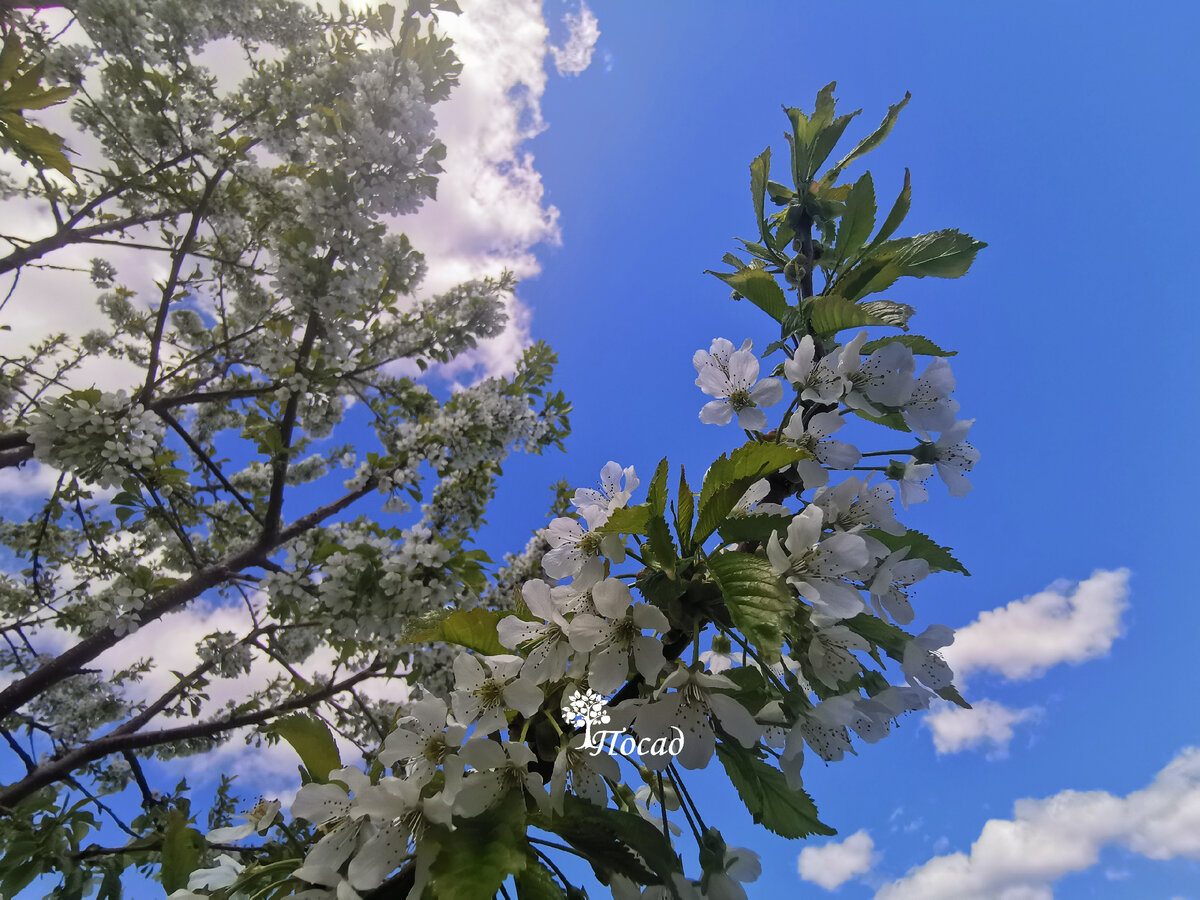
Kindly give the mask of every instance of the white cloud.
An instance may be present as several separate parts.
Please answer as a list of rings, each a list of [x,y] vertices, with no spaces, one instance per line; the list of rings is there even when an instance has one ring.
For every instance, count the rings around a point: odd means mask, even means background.
[[[977,900],[1052,900],[1054,883],[1066,875],[1096,866],[1102,848],[1114,844],[1155,861],[1182,858],[1200,860],[1200,747],[1184,748],[1146,787],[1120,798],[1104,791],[1064,791],[1044,799],[1017,800],[1012,819],[989,819],[969,852],[934,857],[878,891],[875,900],[953,900],[967,896]]]
[[[834,890],[850,879],[869,871],[873,864],[874,846],[872,839],[865,830],[860,830],[840,842],[832,842],[819,846],[809,846],[800,851],[798,862],[798,870],[802,879],[812,882],[828,890]]]
[[[558,75],[578,75],[588,68],[591,62],[595,45],[600,35],[597,18],[582,0],[578,14],[569,13],[562,18],[568,29],[568,38],[562,47],[550,47]],[[606,64],[606,70],[610,67]]]
[[[1114,571],[1099,570],[1073,588],[1066,582],[1057,582],[1041,592],[979,615],[974,622],[956,631],[954,643],[941,652],[953,669],[959,684],[972,671],[993,670],[1012,680],[1037,677],[1050,667],[1063,662],[1077,664],[1106,654],[1121,631],[1121,615],[1127,605],[1129,570],[1119,569]]]
[[[1005,755],[1013,734],[1013,725],[1038,715],[1037,708],[1011,709],[989,699],[973,701],[971,709],[964,709],[948,703],[940,704],[925,717],[924,724],[931,729],[935,748],[939,754],[949,754],[975,748],[990,747],[992,758]]]

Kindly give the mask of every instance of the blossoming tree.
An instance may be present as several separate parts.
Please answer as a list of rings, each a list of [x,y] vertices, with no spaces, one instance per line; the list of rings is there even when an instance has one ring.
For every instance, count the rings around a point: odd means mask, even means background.
[[[822,174],[854,114],[836,116],[832,84],[821,91],[811,115],[790,107],[788,186],[770,179],[769,150],[750,164],[755,234],[717,277],[763,312],[763,351],[719,337],[693,357],[703,424],[740,427],[739,439],[692,484],[664,457],[644,486],[634,467],[614,463],[486,586],[466,540],[489,493],[496,455],[516,441],[534,450],[561,437],[562,399],[544,395],[547,351],[533,349],[515,380],[483,383],[440,404],[415,383],[379,373],[388,359],[443,360],[494,326],[497,284],[472,285],[411,311],[393,296],[416,279],[414,252],[382,228],[379,194],[416,202],[437,164],[431,133],[412,144],[413,123],[452,79],[452,58],[432,31],[419,38],[412,6],[397,31],[387,13],[324,20],[281,2],[236,20],[247,45],[276,39],[280,58],[255,67],[243,102],[215,104],[204,72],[168,61],[217,31],[208,6],[161,27],[99,5],[93,39],[161,54],[136,65],[114,52],[103,90],[134,92],[119,114],[165,144],[160,156],[130,160],[126,142],[109,141],[124,166],[76,176],[122,184],[41,191],[64,224],[47,249],[89,227],[159,225],[173,264],[157,305],[143,315],[104,265],[95,266],[114,328],[77,350],[62,339],[13,367],[2,459],[12,465],[34,456],[64,473],[44,513],[3,532],[29,568],[6,581],[11,682],[0,694],[7,741],[29,770],[0,791],[7,809],[0,892],[47,871],[62,873],[63,890],[115,896],[122,866],[149,861],[173,897],[494,897],[582,897],[561,859],[580,856],[615,897],[741,897],[760,871],[753,851],[729,846],[688,787],[685,773],[719,763],[756,822],[788,839],[832,833],[801,784],[806,751],[830,762],[886,735],[893,720],[938,698],[963,704],[937,651],[954,637],[943,625],[916,630],[908,588],[934,571],[966,572],[945,547],[899,522],[896,509],[927,500],[934,468],[956,496],[979,455],[967,441],[945,349],[908,329],[913,306],[874,297],[907,277],[960,277],[983,244],[954,230],[895,239],[910,204],[909,180],[879,227],[872,176],[839,185],[843,171],[887,137],[905,101]],[[233,727],[269,727],[299,753],[304,781],[288,811],[272,800],[233,812],[224,798],[205,833],[182,796],[149,792],[138,755],[203,751]],[[199,666],[162,697],[133,709],[81,668],[130,632],[210,592],[239,597],[259,615],[247,635],[211,635]],[[338,497],[293,517],[282,502],[288,484],[323,480],[354,448],[302,456],[337,425],[351,393],[370,410],[383,451],[360,461]],[[168,712],[187,717],[212,673],[243,670],[261,656],[289,674],[220,716],[151,732],[149,721]],[[58,390],[64,376],[36,374],[108,347],[143,366],[145,380],[127,394]],[[403,531],[336,517],[358,498],[415,487],[423,463],[439,478],[417,524]],[[82,847],[101,788],[141,787],[145,810],[125,847]],[[403,705],[373,708],[352,691],[361,679],[384,672],[404,678]],[[324,642],[337,649],[339,671],[318,686],[297,676],[294,666]],[[79,638],[55,658],[36,653],[26,638],[51,625]],[[136,117],[156,95],[177,119],[156,133]],[[378,138],[347,147],[344,135],[368,121],[406,149]],[[364,745],[364,761],[342,760],[331,728]],[[357,60],[383,53],[406,90]],[[154,165],[184,153],[187,178],[164,179]],[[203,85],[181,103],[162,78]],[[20,742],[56,741],[51,758],[34,758]],[[412,191],[373,185],[403,172]],[[362,179],[329,163],[350,153]],[[120,196],[115,220],[92,214]]]
[[[404,374],[449,361],[503,328],[508,277],[472,281],[434,297],[418,292],[426,265],[396,224],[433,194],[445,149],[436,137],[433,108],[454,86],[460,66],[436,27],[436,13],[457,12],[452,0],[415,0],[405,9],[324,12],[296,0],[205,2],[78,0],[71,29],[52,35],[45,16],[2,11],[0,145],[10,151],[0,185],[6,207],[0,251],[5,329],[37,343],[26,353],[0,356],[0,468],[23,475],[52,473],[51,488],[31,517],[10,505],[0,526],[0,733],[5,751],[0,790],[0,893],[9,898],[44,872],[59,878],[58,896],[117,896],[127,867],[152,864],[169,890],[182,886],[204,852],[184,788],[152,783],[145,761],[209,752],[243,728],[271,741],[307,734],[300,710],[369,751],[389,732],[397,706],[361,691],[370,679],[447,680],[450,654],[404,641],[412,619],[432,609],[478,605],[486,557],[469,546],[506,454],[515,447],[538,453],[566,435],[566,402],[547,387],[554,356],[542,345],[529,347],[512,378],[488,378],[443,400]],[[196,665],[124,656],[116,671],[102,667],[142,627],[171,628],[172,615],[197,605],[243,611],[244,628],[216,628],[198,641]],[[29,315],[55,272],[61,296],[96,296],[104,325],[81,336],[29,334]],[[246,688],[223,708],[206,702],[216,680]],[[43,110],[65,101],[76,130],[50,127]],[[230,794],[224,786],[209,824],[228,822]],[[91,385],[98,361],[119,384]],[[138,685],[157,664],[159,692]],[[64,319],[84,308],[62,300]]]
[[[746,440],[713,462],[693,490],[684,471],[660,461],[639,504],[632,501],[642,485],[634,467],[608,462],[598,487],[574,492],[575,515],[557,517],[545,531],[540,573],[515,586],[513,608],[436,611],[406,636],[456,645],[453,689],[427,684],[363,770],[327,753],[311,765],[291,809],[292,823],[274,806],[252,809],[238,835],[275,828],[298,833],[307,850],[299,856],[275,841],[196,871],[178,898],[258,893],[312,897],[493,897],[511,881],[519,898],[582,896],[559,865],[561,853],[581,857],[615,897],[740,898],[761,869],[752,850],[728,846],[687,787],[685,772],[719,762],[756,822],[787,838],[832,833],[801,784],[806,751],[828,762],[887,735],[893,720],[938,698],[965,706],[938,651],[954,638],[949,628],[933,624],[914,635],[910,586],[936,571],[967,573],[946,548],[898,521],[896,509],[925,501],[935,467],[953,497],[966,493],[977,452],[965,439],[972,420],[959,420],[947,350],[908,329],[913,306],[871,297],[907,277],[959,277],[983,244],[954,230],[894,239],[910,205],[909,180],[879,228],[872,176],[838,185],[843,170],[886,138],[906,100],[892,107],[880,126],[818,177],[854,114],[836,116],[832,84],[819,93],[813,114],[788,107],[791,188],[770,179],[769,150],[751,163],[751,192],[758,233],[718,276],[766,315],[779,336],[757,357],[752,343],[717,338],[693,357],[697,385],[708,397],[699,420],[721,427],[737,420]],[[876,431],[901,450],[859,449]],[[765,378],[762,359],[777,358]]]

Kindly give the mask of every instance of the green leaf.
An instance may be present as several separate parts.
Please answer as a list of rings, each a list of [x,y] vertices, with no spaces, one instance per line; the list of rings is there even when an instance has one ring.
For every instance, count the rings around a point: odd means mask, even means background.
[[[669,471],[668,459],[664,457],[657,466],[647,490],[647,499],[646,504],[649,508],[651,515],[660,517],[665,514],[667,495],[666,481]]]
[[[766,542],[772,533],[785,532],[791,521],[791,517],[776,515],[749,515],[729,517],[719,526],[718,531],[722,541],[727,544],[753,541]]]
[[[659,514],[650,517],[647,528],[648,534],[647,546],[650,551],[654,564],[672,577],[675,573],[678,556],[665,518]]]
[[[860,306],[836,294],[819,296],[813,299],[810,318],[812,328],[817,334],[826,336],[835,334],[842,330],[855,327],[885,325],[887,323]]]
[[[924,336],[905,334],[885,337],[871,341],[863,345],[860,352],[864,355],[868,355],[881,347],[891,343],[899,343],[907,347],[915,354],[942,357],[956,356],[957,352],[944,350]]]
[[[764,477],[810,456],[806,451],[776,443],[749,443],[737,449],[727,457],[723,455],[715,461],[706,474],[700,495],[698,521],[692,538],[693,544],[702,544],[722,523],[730,511],[753,483]]]
[[[868,246],[868,251],[889,238],[902,223],[908,213],[911,203],[911,179],[910,170],[906,169],[903,187],[892,208],[879,231]]]
[[[341,767],[339,752],[328,727],[319,718],[301,713],[277,721],[268,726],[268,730],[276,734],[288,743],[298,753],[305,768],[314,781],[325,783],[331,770]]]
[[[565,900],[566,895],[555,879],[551,871],[534,856],[528,856],[525,867],[517,876],[515,881],[518,900]]]
[[[757,650],[769,661],[777,659],[781,651],[784,626],[796,612],[796,599],[766,559],[752,554],[726,550],[708,558],[709,569],[720,588],[734,624]]]
[[[850,410],[860,417],[870,422],[902,432],[911,432],[901,413],[897,412],[891,412],[877,416],[869,414],[861,410]]]
[[[199,832],[192,828],[188,827],[186,814],[177,807],[171,807],[168,812],[161,853],[161,880],[164,889],[169,893],[186,887],[190,874],[198,867],[205,842]]]
[[[952,684],[937,691],[938,695],[944,699],[964,709],[971,709],[973,708],[961,695]]]
[[[551,819],[541,818],[537,821],[539,827],[557,834],[587,858],[599,871],[621,873],[642,884],[664,884],[675,895],[670,873],[682,871],[679,859],[659,829],[653,824],[637,815],[599,806],[568,793],[564,797],[564,813]]]
[[[774,181],[768,180],[766,183],[766,190],[773,203],[777,205],[783,205],[789,202],[796,196],[795,192],[784,185]]]
[[[880,125],[876,130],[862,140],[828,172],[822,178],[822,183],[831,184],[843,170],[854,161],[879,146],[891,131],[897,119],[899,112],[904,108],[911,98],[911,92],[906,92],[904,98],[896,104],[890,106],[888,111]]]
[[[861,109],[839,117],[820,131],[812,142],[801,156],[800,164],[804,182],[811,182],[817,170],[825,161],[838,143],[850,121],[863,111]]]
[[[886,300],[861,302],[858,307],[887,325],[907,330],[907,322],[915,312],[914,308],[908,305]]]
[[[918,531],[909,529],[904,535],[895,536],[874,528],[863,532],[878,540],[893,552],[904,547],[909,548],[908,558],[923,559],[929,564],[931,571],[948,571],[966,575],[970,574],[960,562],[950,553],[949,549],[937,544],[926,535]]]
[[[623,507],[613,510],[607,521],[595,531],[599,533],[637,534],[646,536],[650,514],[650,509],[647,503],[631,507]]]
[[[690,547],[695,503],[695,499],[686,480],[684,469],[681,465],[679,486],[677,496],[677,508],[675,518],[676,534],[679,540],[681,552],[686,555],[690,555]]]
[[[783,291],[772,275],[765,270],[753,267],[748,267],[734,273],[726,273],[710,272],[725,282],[737,292],[753,303],[777,321],[781,321],[789,307]]]
[[[855,301],[870,294],[884,290],[891,286],[905,272],[888,257],[878,257],[879,251],[873,251],[872,256],[856,265],[835,281],[833,293],[841,296],[850,301]]]
[[[525,806],[517,794],[510,791],[506,798],[479,816],[456,820],[454,831],[439,832],[438,839],[440,850],[430,867],[432,894],[441,900],[493,900],[507,876],[522,872],[528,861],[528,846],[525,836],[526,829]]]
[[[832,828],[820,822],[815,804],[803,789],[792,789],[783,773],[755,757],[752,752],[737,745],[721,741],[716,744],[717,755],[755,822],[790,840],[813,835],[834,836],[837,832]]]
[[[851,618],[845,620],[841,623],[873,644],[883,649],[889,656],[898,661],[902,661],[906,645],[913,639],[912,635],[886,620],[868,613],[861,613]]]
[[[764,242],[770,242],[765,217],[765,199],[770,162],[770,146],[750,163],[751,179],[751,190],[757,225]]]
[[[511,614],[505,611],[474,608],[467,610],[439,610],[422,617],[406,630],[400,640],[404,643],[443,642],[456,644],[486,655],[500,655],[512,652],[500,644],[497,637],[497,627],[499,620]]]
[[[874,228],[876,212],[876,203],[874,187],[871,176],[868,171],[853,185],[845,202],[845,210],[839,224],[831,263],[833,268],[839,267],[841,263],[854,257],[866,242]],[[826,260],[822,256],[821,265],[826,267]]]
[[[872,256],[889,259],[905,276],[959,278],[968,271],[978,251],[988,245],[954,229],[948,229],[885,242],[873,249]]]

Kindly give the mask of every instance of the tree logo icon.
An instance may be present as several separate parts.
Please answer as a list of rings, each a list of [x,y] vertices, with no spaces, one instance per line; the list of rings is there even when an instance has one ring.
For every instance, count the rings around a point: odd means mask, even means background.
[[[585,730],[585,747],[593,746],[591,729],[593,725],[609,723],[611,719],[607,710],[607,701],[603,696],[588,688],[582,694],[577,688],[567,697],[562,709],[564,716],[570,724],[577,726],[582,723]]]

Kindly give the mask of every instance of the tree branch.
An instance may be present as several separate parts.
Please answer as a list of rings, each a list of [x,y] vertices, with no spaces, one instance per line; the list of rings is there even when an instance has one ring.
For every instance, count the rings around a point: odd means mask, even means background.
[[[106,735],[41,766],[21,780],[0,789],[0,808],[10,808],[36,790],[66,778],[77,768],[107,755],[195,738],[211,737],[234,729],[257,724],[291,711],[308,708],[338,694],[371,677],[385,667],[385,661],[377,659],[370,666],[347,678],[269,708],[213,722],[198,723],[150,732]]]

